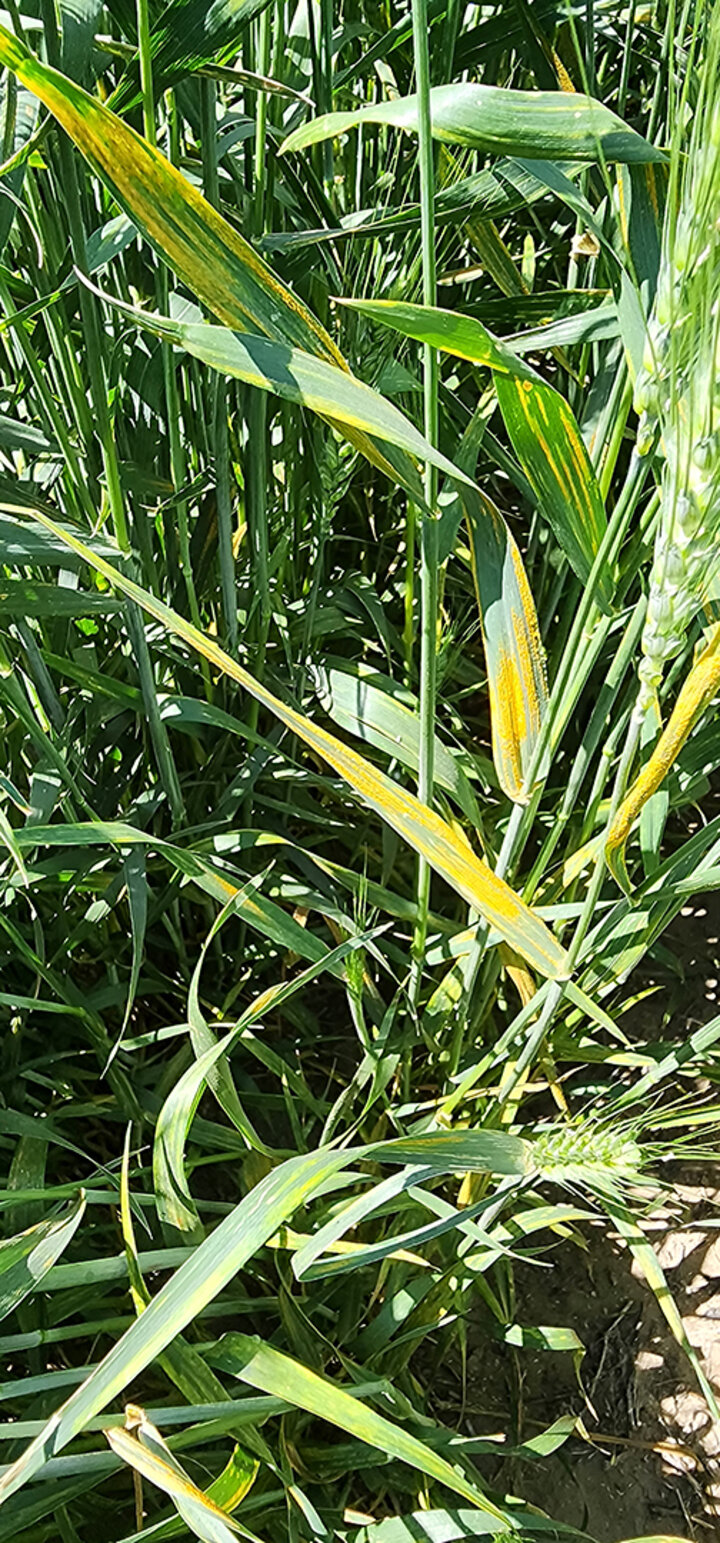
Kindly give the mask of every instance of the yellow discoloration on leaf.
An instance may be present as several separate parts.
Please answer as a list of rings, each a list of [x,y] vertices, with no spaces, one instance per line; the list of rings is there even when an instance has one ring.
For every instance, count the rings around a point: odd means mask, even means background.
[[[682,687],[669,721],[649,759],[626,795],[611,824],[606,841],[606,851],[612,870],[616,872],[617,863],[612,861],[612,855],[623,849],[635,821],[650,798],[657,792],[678,756],[698,719],[710,703],[720,687],[720,626],[716,626],[708,644],[692,668]]]
[[[528,399],[532,399],[534,405],[542,417],[546,425],[549,425],[548,415],[542,395],[531,391],[527,393]],[[529,400],[525,402],[526,410],[529,406]]]
[[[617,172],[616,183],[618,203],[618,211],[624,245],[629,249],[629,226],[627,205],[625,196],[624,173],[624,168],[618,165]]]
[[[658,228],[662,226],[662,216],[660,208],[660,203],[656,178],[656,169],[652,164],[648,164],[644,169],[648,192],[653,211]]]
[[[0,59],[50,110],[134,222],[170,266],[217,318],[237,331],[256,331],[274,340],[299,346],[346,371],[350,367],[326,330],[229,223],[166,158],[93,97],[57,71],[44,65],[17,39],[0,24]],[[398,481],[398,470],[366,431],[348,426],[339,429],[349,441],[391,480]],[[415,477],[415,465],[407,455],[401,482]]]
[[[219,1342],[213,1358],[220,1367],[260,1392],[283,1398],[294,1406],[333,1424],[342,1431],[396,1458],[431,1476],[505,1524],[506,1518],[481,1490],[445,1459],[408,1432],[402,1430],[351,1392],[259,1340],[231,1332]]]
[[[520,664],[520,671],[517,685],[522,697],[524,734],[527,741],[533,744],[540,730],[543,710],[545,703],[544,697],[538,690],[538,678],[537,667],[541,663],[537,653],[532,651],[529,634],[522,626],[522,620],[513,608],[512,613],[513,624],[517,626],[517,648]],[[544,687],[544,676],[541,681]]]
[[[348,367],[326,331],[237,233],[169,161],[95,99],[58,72],[43,65],[7,30],[0,26],[0,58],[51,111],[132,218],[173,269],[214,314],[234,330],[254,329],[273,339],[303,347],[338,367]],[[565,972],[565,955],[549,931],[438,816],[376,772],[368,763],[265,691],[208,638],[166,613],[160,618],[220,669],[230,674],[326,760],[461,894],[501,930],[510,927],[516,948],[524,947],[517,929],[527,934],[536,969],[553,976]],[[524,719],[533,722],[536,681],[531,665],[536,639],[526,642],[523,627],[537,627],[528,586],[522,591],[525,617],[521,618],[520,678],[527,677]],[[367,433],[347,426],[345,435],[372,461],[397,480],[398,474]],[[110,570],[111,580],[129,593],[128,582]],[[138,592],[139,603],[147,608],[149,599]],[[408,456],[402,465],[415,474]],[[94,563],[94,556],[85,549],[87,562]]]
[[[260,1464],[258,1459],[250,1457],[248,1453],[236,1446],[225,1468],[209,1488],[207,1492],[208,1497],[220,1503],[224,1514],[234,1511],[249,1492],[253,1485],[260,1471]]]
[[[489,678],[489,688],[494,757],[497,765],[503,767],[505,784],[513,789],[511,796],[518,802],[528,802],[529,793],[525,786],[525,759],[522,747],[534,744],[541,725],[541,704],[537,691],[534,663],[521,619],[513,609],[512,616],[517,648],[516,657],[499,649],[496,669]]]
[[[483,498],[483,504],[505,544],[504,564],[511,567],[511,576],[502,578],[504,624],[502,632],[494,626],[495,618],[484,615],[478,569],[483,554],[477,550],[477,537],[472,520],[468,518],[471,564],[483,629],[488,673],[493,756],[501,787],[514,802],[526,802],[531,790],[525,788],[526,774],[532,757],[547,701],[543,651],[533,598],[519,551],[490,501]]]
[[[262,330],[284,342],[288,340],[285,309],[301,322],[302,333],[312,334],[321,355],[342,368],[345,362],[328,334],[312,314],[275,276],[253,249],[165,157],[98,102],[57,71],[41,64],[0,26],[0,57],[48,108],[104,179],[113,185],[126,204],[133,219],[141,223],[150,240],[164,252],[173,267],[215,314],[229,325],[245,330],[258,324],[258,316],[229,292],[220,267],[230,259],[239,262],[281,306],[276,327],[262,325]]]
[[[541,432],[535,419],[530,415],[530,403],[526,394],[521,397],[518,392],[518,399],[521,404],[526,422],[533,432],[535,440],[543,453],[548,464],[552,467],[553,456],[551,448],[547,440]],[[539,485],[538,480],[531,468],[526,468],[526,473],[535,486]]]
[[[545,668],[545,658],[532,594],[524,565],[515,541],[510,537],[509,546],[510,556],[523,610],[523,639],[527,639],[528,656],[527,661],[529,668],[526,678],[529,682],[531,676],[534,683],[533,695],[537,697],[538,725],[542,717],[547,698],[547,686]]]
[[[576,94],[576,89],[566,68],[556,51],[552,48],[552,58],[558,81],[561,90],[565,93],[571,94]]]
[[[534,979],[523,960],[508,945],[503,943],[499,949],[500,958],[519,995],[521,1006],[527,1006],[536,993],[537,987]]]
[[[223,1522],[234,1533],[240,1530],[234,1519],[193,1483],[173,1457],[156,1428],[147,1420],[143,1409],[129,1404],[126,1408],[126,1429],[106,1429],[105,1436],[113,1452],[123,1461],[182,1505],[183,1501],[193,1501],[207,1516]]]
[[[566,447],[569,453],[569,463],[558,463],[553,448],[539,431],[535,413],[539,414],[549,427],[549,419],[543,392],[536,391],[521,400],[527,422],[545,455],[548,468],[559,485],[571,486],[577,503],[582,506],[592,521],[593,511],[586,480],[586,451],[577,431],[576,426],[561,396],[556,398],[564,430]],[[529,466],[526,472],[540,491],[540,483]]]
[[[500,652],[496,669],[489,677],[489,689],[493,751],[493,757],[499,772],[501,767],[503,784],[514,802],[527,802],[527,796],[524,791],[524,781],[520,748],[526,732],[525,706],[515,660],[505,652]]]
[[[578,485],[583,495],[588,508],[590,507],[584,475],[587,461],[587,454],[584,444],[581,439],[575,422],[567,410],[562,413],[568,446],[571,452],[573,464],[578,476]]]
[[[325,730],[285,703],[259,683],[212,639],[110,565],[76,537],[36,509],[32,515],[95,569],[211,664],[237,682],[332,767],[470,905],[479,911],[540,973],[551,978],[567,978],[567,961],[565,952],[545,924],[481,858],[477,857],[446,821]]]
[[[557,539],[579,577],[587,581],[606,527],[606,520],[601,491],[580,430],[569,405],[555,389],[541,380],[523,380],[495,372],[498,399],[515,452],[543,513],[549,521]],[[599,579],[598,595],[605,608],[610,604],[610,573],[604,572]]]

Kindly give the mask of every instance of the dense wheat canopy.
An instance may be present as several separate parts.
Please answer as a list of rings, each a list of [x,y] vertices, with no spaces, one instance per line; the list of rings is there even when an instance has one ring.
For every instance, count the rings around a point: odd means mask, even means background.
[[[0,1104],[0,1543],[135,1543],[177,1537],[212,1543],[448,1543],[475,1538],[573,1543],[687,1543],[714,1525],[718,1399],[711,1341],[715,1271],[720,845],[718,478],[720,12],[710,0],[642,5],[569,0],[15,0],[0,16]]]

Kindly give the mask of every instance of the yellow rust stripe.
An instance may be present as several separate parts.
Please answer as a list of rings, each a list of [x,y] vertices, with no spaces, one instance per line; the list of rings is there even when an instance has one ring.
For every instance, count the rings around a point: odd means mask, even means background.
[[[32,510],[33,517],[75,551],[91,566],[196,652],[233,679],[335,769],[353,789],[473,907],[542,974],[551,978],[567,978],[567,955],[540,917],[480,858],[446,821],[406,790],[389,779],[355,751],[270,692],[208,636],[112,566],[79,539],[39,510]]]
[[[622,847],[627,840],[633,825],[647,802],[660,787],[681,751],[698,719],[720,687],[720,626],[718,626],[706,648],[692,667],[682,687],[669,721],[649,759],[631,787],[617,812],[608,832],[605,850],[612,852]]]

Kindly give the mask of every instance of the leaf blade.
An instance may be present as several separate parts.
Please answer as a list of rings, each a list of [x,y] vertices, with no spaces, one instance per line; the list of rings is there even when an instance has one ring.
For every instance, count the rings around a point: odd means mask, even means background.
[[[477,319],[439,308],[395,302],[346,300],[342,302],[394,330],[452,355],[478,363],[493,372],[497,397],[510,439],[527,478],[558,541],[578,577],[586,583],[607,527],[604,503],[596,475],[575,416],[566,400],[507,344],[493,336]],[[600,606],[609,611],[614,591],[611,571],[606,566],[598,576],[595,591]]]
[[[0,1245],[0,1318],[4,1318],[35,1290],[63,1252],[77,1229],[85,1210],[85,1199],[82,1191],[63,1216],[46,1219]]]
[[[517,545],[491,501],[474,488],[462,496],[470,547],[472,569],[481,620],[488,673],[493,759],[501,787],[514,802],[527,803],[532,793],[530,774],[547,706],[548,696],[543,651],[532,597]]]
[[[577,93],[517,91],[498,87],[456,83],[434,88],[430,94],[433,137],[444,142],[467,146],[490,154],[566,160],[615,160],[628,163],[663,161],[663,155],[597,100]],[[281,148],[281,153],[303,149],[365,123],[381,124],[415,132],[418,119],[417,97],[411,96],[349,112],[326,114],[308,123],[287,137]]]
[[[337,1426],[342,1430],[433,1477],[499,1520],[504,1518],[503,1513],[476,1488],[426,1445],[374,1411],[369,1405],[256,1338],[231,1332],[222,1338],[212,1355],[213,1361],[222,1369],[261,1391],[284,1398],[288,1402]]]
[[[240,334],[214,325],[177,322],[168,317],[145,312],[105,295],[89,283],[88,287],[148,332],[182,349],[224,375],[231,375],[263,391],[270,391],[284,399],[293,401],[338,424],[387,442],[413,456],[429,462],[457,481],[470,482],[463,472],[436,449],[392,403],[349,371],[299,348],[249,332]]]

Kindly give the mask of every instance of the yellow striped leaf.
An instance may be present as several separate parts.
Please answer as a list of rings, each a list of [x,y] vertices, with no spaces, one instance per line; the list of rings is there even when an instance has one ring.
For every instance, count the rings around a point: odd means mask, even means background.
[[[215,1480],[208,1486],[207,1497],[215,1501],[224,1512],[232,1512],[241,1502],[250,1491],[260,1470],[260,1462],[236,1445],[225,1467]]]
[[[235,1543],[239,1532],[249,1535],[236,1522],[193,1482],[175,1458],[155,1427],[137,1406],[127,1405],[126,1415],[129,1428],[109,1428],[104,1433],[113,1452],[136,1472],[170,1496],[182,1518],[203,1543]]]
[[[41,63],[18,38],[0,25],[0,60],[53,114],[141,232],[209,308],[229,326],[256,331],[306,349],[340,365],[342,359],[326,331],[301,302],[280,283],[257,253],[161,153],[95,99],[58,71]]]
[[[466,489],[463,496],[474,580],[483,629],[490,701],[493,759],[501,787],[514,802],[527,803],[532,792],[528,777],[547,704],[547,688],[543,651],[532,597],[518,547],[492,502],[476,489]]]
[[[649,164],[632,167],[619,166],[617,170],[617,197],[619,221],[624,245],[632,266],[646,309],[651,304],[656,288],[661,252],[662,232],[668,181],[668,168],[662,165]]]
[[[58,71],[41,63],[20,40],[0,24],[0,63],[8,67],[49,109],[147,241],[214,315],[228,326],[242,332],[251,331],[304,350],[345,370],[348,366],[327,332],[297,296],[281,283],[257,253],[171,162],[100,102]],[[369,435],[349,428],[344,431],[353,444],[388,475],[408,486],[417,500],[422,501],[421,485],[411,460],[401,453],[376,446]]]
[[[567,955],[545,924],[483,860],[476,856],[466,841],[441,817],[342,742],[272,694],[209,637],[103,559],[78,538],[37,510],[34,516],[111,583],[216,668],[226,673],[339,773],[354,791],[423,858],[443,879],[490,923],[507,942],[543,976],[558,979],[567,976]]]
[[[697,721],[712,701],[720,686],[720,626],[716,626],[707,645],[691,669],[680,691],[670,718],[651,755],[624,798],[611,823],[606,840],[605,852],[608,865],[620,887],[629,892],[630,887],[624,860],[624,851],[632,827],[651,797],[657,792],[681,751]]]
[[[503,790],[514,802],[527,802],[533,790],[528,778],[547,704],[547,686],[544,657],[534,602],[519,550],[502,516],[488,497],[474,487],[462,487],[460,498],[467,525],[476,593],[480,612],[487,665],[494,767]],[[534,370],[472,318],[435,308],[400,302],[343,300],[343,304],[367,314],[396,331],[451,354],[487,365],[496,373],[517,374],[520,381],[546,389]]]
[[[340,304],[368,316],[392,330],[450,354],[482,365],[497,372],[513,374],[530,381],[540,381],[538,374],[524,359],[501,340],[497,338],[478,320],[458,312],[408,302],[352,299],[343,296]]]
[[[481,364],[493,371],[498,400],[515,452],[559,543],[579,578],[586,583],[607,524],[601,491],[578,424],[568,402],[522,358],[475,319],[458,313],[404,303],[376,301],[343,301],[390,328],[450,354]],[[597,575],[594,596],[606,611],[612,603],[613,586],[611,570],[606,567]]]
[[[5,28],[0,25],[0,60],[49,108],[147,240],[212,313],[235,331],[259,333],[277,343],[301,350],[345,372],[348,367],[329,335],[302,303],[273,274],[255,251],[159,151],[73,82],[43,64]],[[537,625],[529,586],[523,585],[524,611],[515,610],[516,619],[522,617],[520,637],[514,636],[508,608],[497,610],[485,627],[490,676],[496,681],[507,675],[507,657],[514,659],[514,672],[521,675],[521,656],[527,661],[533,654]],[[318,404],[318,409],[372,462],[422,502],[422,490],[409,449],[433,456],[420,434],[411,448],[407,440],[390,444],[347,420],[342,425]],[[515,771],[503,783],[512,797],[518,796],[519,776],[532,751],[529,742],[514,748]],[[474,518],[485,518],[488,549],[492,560],[498,546],[497,533],[480,503]],[[496,744],[507,743],[507,722],[495,731]],[[509,549],[512,541],[507,531],[499,545]],[[520,560],[515,548],[512,567],[517,570]],[[494,693],[495,705],[503,699],[499,687]],[[525,670],[525,687],[531,677]],[[448,461],[437,461],[449,470]],[[497,637],[499,656],[494,658]]]
[[[497,374],[495,382],[498,400],[512,444],[544,514],[576,574],[586,584],[607,525],[604,504],[593,466],[573,412],[563,397],[544,382]],[[595,586],[595,597],[607,611],[612,601],[613,588],[610,570],[606,567],[598,576]]]
[[[157,149],[150,145],[107,108],[57,71],[44,65],[4,27],[0,26],[0,60],[48,107],[146,239],[215,316],[235,331],[259,333],[275,342],[297,348],[343,370],[349,368],[330,336],[296,296],[282,284],[248,243]],[[519,637],[514,636],[510,608],[497,610],[485,627],[490,673],[496,680],[507,656],[532,657],[537,626],[530,588],[523,584],[524,603]],[[339,429],[369,460],[422,501],[422,489],[410,454],[346,422]],[[489,563],[495,562],[496,549],[511,547],[510,533],[498,540],[499,513],[489,522],[483,503],[475,510],[475,519],[485,521]],[[517,749],[513,758],[520,767],[528,761],[528,745]],[[516,775],[505,778],[508,791],[518,786]],[[515,548],[512,565],[516,570],[521,560]],[[505,741],[507,729],[504,725],[495,738]],[[481,588],[494,589],[492,578]],[[499,659],[493,657],[498,637]],[[322,414],[335,425],[333,414]]]

